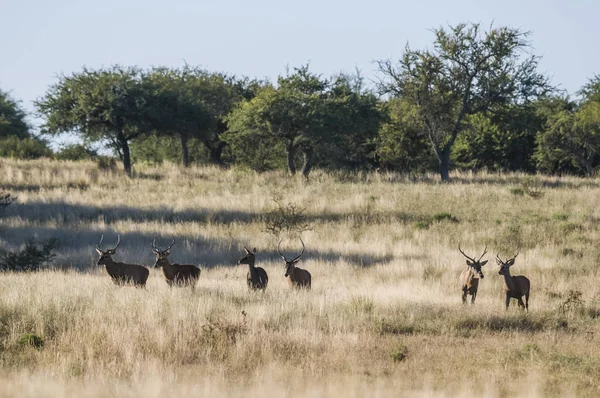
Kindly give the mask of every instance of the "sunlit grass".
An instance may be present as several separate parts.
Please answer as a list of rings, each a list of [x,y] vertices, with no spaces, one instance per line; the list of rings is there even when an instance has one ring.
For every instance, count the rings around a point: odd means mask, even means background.
[[[61,244],[55,270],[32,274],[0,274],[0,341],[4,396],[156,396],[173,395],[246,396],[250,395],[391,396],[491,396],[599,395],[600,383],[594,375],[600,371],[599,326],[600,312],[598,199],[600,187],[596,180],[503,174],[455,174],[453,184],[438,184],[436,175],[422,176],[418,182],[392,173],[315,173],[309,182],[276,172],[263,174],[206,167],[183,170],[176,166],[138,167],[136,178],[128,179],[118,171],[99,171],[94,163],[0,160],[0,186],[19,197],[0,217],[0,247],[13,250],[29,238],[59,237]],[[122,238],[115,260],[150,265],[154,263],[151,247],[153,234],[159,234],[159,247],[176,238],[170,261],[197,264],[203,269],[197,289],[169,289],[158,270],[152,269],[146,290],[113,286],[103,269],[96,267],[95,246],[103,233],[106,245],[115,244],[117,232]],[[312,229],[301,234],[308,249],[298,265],[312,272],[312,291],[290,291],[276,247],[280,237],[265,232],[266,216],[275,208],[274,195],[302,207]],[[512,273],[526,275],[533,283],[528,316],[515,307],[504,312],[503,283],[493,259],[497,252],[504,257],[520,252]],[[489,255],[475,306],[462,306],[458,277],[466,259],[457,250],[458,242],[467,253],[480,253],[487,244]],[[269,288],[263,293],[247,291],[246,268],[235,264],[243,255],[243,246],[257,247],[257,264],[269,273]],[[281,248],[292,255],[302,248],[295,234],[286,234]],[[18,343],[27,332],[43,339],[42,348]],[[563,305],[573,290],[582,292],[578,305]],[[525,194],[534,185],[536,195]]]

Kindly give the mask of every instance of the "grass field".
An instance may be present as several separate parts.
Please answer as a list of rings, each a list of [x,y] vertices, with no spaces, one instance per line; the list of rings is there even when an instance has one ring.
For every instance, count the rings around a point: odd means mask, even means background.
[[[0,186],[19,197],[0,217],[0,247],[14,251],[28,239],[59,238],[61,245],[54,269],[33,274],[0,274],[0,395],[5,396],[251,396],[434,396],[600,396],[600,290],[598,265],[600,258],[600,180],[500,174],[454,174],[452,184],[438,184],[436,175],[411,178],[385,173],[359,174],[315,172],[309,183],[280,173],[257,174],[240,170],[220,170],[215,168],[139,167],[134,179],[125,178],[119,171],[101,170],[93,163],[0,160]],[[114,243],[119,232],[122,241],[114,260],[152,266],[151,242],[155,233],[163,247],[176,237],[170,261],[198,264],[203,270],[196,290],[168,288],[159,271],[152,268],[146,290],[113,285],[103,269],[96,266],[95,246],[103,233],[106,246]],[[286,217],[295,211],[309,229],[301,233],[307,251],[298,265],[312,272],[312,291],[292,291],[284,277],[285,270],[276,250],[279,236],[265,231],[278,217],[274,196],[283,206]],[[513,255],[519,251],[512,275],[527,275],[532,284],[529,314],[521,312],[514,301],[507,313],[504,309],[504,285],[493,257]],[[462,306],[458,277],[466,262],[457,249],[458,243],[471,256],[479,255],[487,244],[489,253],[475,306]],[[266,293],[247,291],[245,266],[235,265],[243,255],[243,246],[257,247],[257,264],[268,272],[270,281]],[[301,250],[297,232],[284,232],[282,248],[291,256]],[[21,341],[27,332],[43,338],[38,347]]]

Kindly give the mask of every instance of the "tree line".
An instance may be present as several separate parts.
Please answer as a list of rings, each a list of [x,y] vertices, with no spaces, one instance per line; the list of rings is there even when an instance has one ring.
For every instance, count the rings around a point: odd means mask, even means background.
[[[286,168],[290,174],[300,173],[307,177],[314,166],[329,169],[385,169],[414,173],[437,169],[442,180],[448,180],[451,167],[473,170],[498,170],[593,175],[600,163],[600,77],[595,76],[580,90],[576,101],[551,84],[549,77],[538,71],[539,57],[531,53],[528,32],[508,27],[482,29],[480,25],[471,23],[434,29],[432,47],[416,50],[407,45],[400,59],[377,61],[377,81],[368,86],[360,73],[341,73],[328,77],[313,73],[307,64],[288,70],[273,82],[234,76],[187,65],[181,68],[149,68],[115,66],[96,70],[85,68],[79,72],[61,76],[35,103],[37,113],[44,121],[41,131],[43,137],[69,132],[76,135],[83,143],[64,148],[55,155],[66,159],[94,156],[93,148],[110,148],[120,159],[126,172],[131,174],[134,162],[180,161],[184,166],[201,162],[224,166],[239,165],[260,171]],[[0,156],[26,156],[29,151],[13,149],[27,144],[35,156],[49,156],[43,139],[34,137],[25,121],[25,112],[6,92],[0,91]]]

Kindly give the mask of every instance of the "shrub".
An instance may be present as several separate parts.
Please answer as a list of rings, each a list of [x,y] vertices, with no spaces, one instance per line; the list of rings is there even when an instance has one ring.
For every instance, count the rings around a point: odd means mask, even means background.
[[[283,204],[281,198],[275,195],[272,199],[276,206],[276,208],[266,214],[265,231],[278,237],[282,232],[295,232],[299,233],[312,229],[312,227],[308,221],[304,213],[305,209],[292,203]]]
[[[403,344],[399,344],[398,346],[394,348],[390,354],[391,359],[395,362],[401,362],[407,359],[408,354],[408,350],[406,346]]]
[[[0,157],[10,157],[20,159],[36,159],[44,157],[52,157],[53,153],[44,141],[36,138],[25,138],[21,139],[14,136],[4,138],[0,139]]]
[[[56,154],[56,159],[61,160],[77,161],[82,160],[89,160],[97,156],[97,152],[85,145],[81,144],[72,144],[63,146]]]
[[[44,265],[52,261],[56,256],[54,250],[59,247],[58,240],[54,238],[49,239],[39,243],[41,243],[42,247],[38,249],[38,244],[33,240],[27,241],[24,248],[15,252],[11,252],[3,250],[0,251],[0,270],[5,271],[11,271],[26,272],[37,271]]]
[[[14,195],[13,197],[12,194],[8,192],[2,191],[0,191],[0,214],[7,207],[17,199]]]
[[[44,342],[43,338],[39,336],[34,333],[24,333],[19,340],[19,345],[24,346],[30,346],[39,349],[43,348],[44,344]]]

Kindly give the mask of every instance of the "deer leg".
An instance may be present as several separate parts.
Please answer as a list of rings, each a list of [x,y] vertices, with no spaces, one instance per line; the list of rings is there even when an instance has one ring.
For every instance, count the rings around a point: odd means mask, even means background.
[[[529,294],[528,292],[525,296],[525,307],[527,313],[528,311],[528,304],[529,298]]]
[[[519,308],[525,308],[525,305],[522,299],[522,297],[518,297],[518,304]]]
[[[508,310],[510,301],[510,297],[511,299],[509,292],[507,292],[506,295],[506,310]]]
[[[471,300],[471,304],[474,305],[477,293],[478,292],[474,292],[472,295]]]
[[[466,290],[463,289],[462,294],[462,303],[465,304],[466,304],[467,298],[467,294]]]

